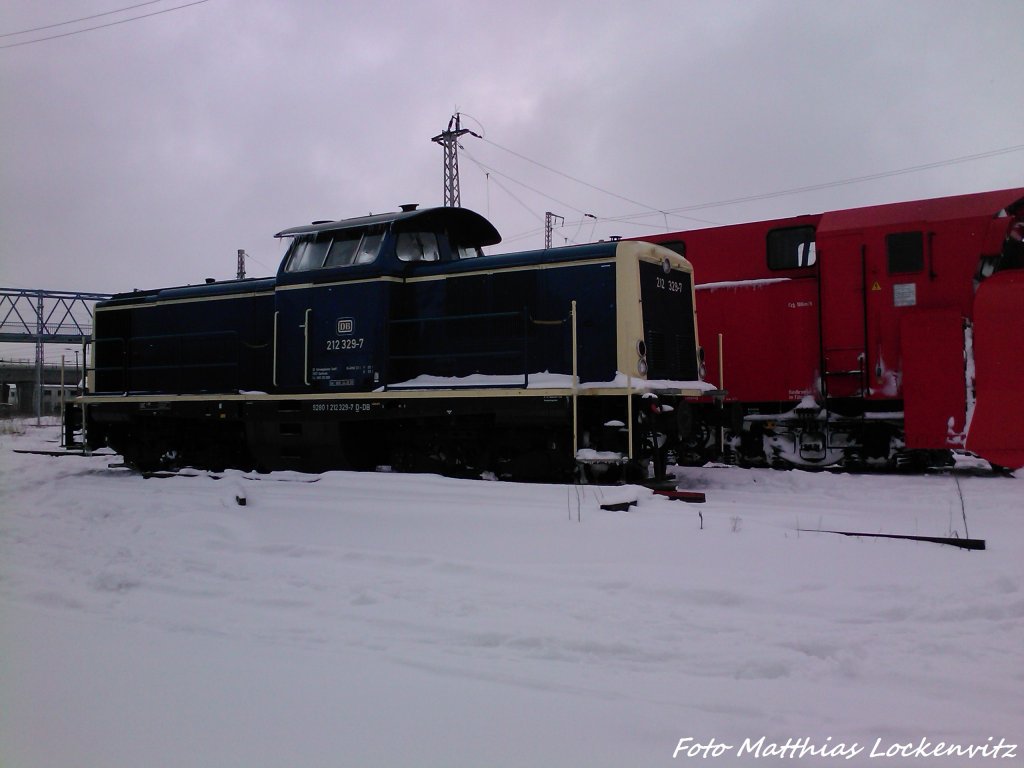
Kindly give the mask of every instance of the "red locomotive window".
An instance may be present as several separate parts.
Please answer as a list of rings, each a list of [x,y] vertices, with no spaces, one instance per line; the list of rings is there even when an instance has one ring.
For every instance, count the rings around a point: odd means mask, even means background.
[[[924,261],[923,233],[919,231],[913,232],[894,233],[886,236],[886,243],[888,262],[888,272],[891,274],[919,272],[923,269]]]
[[[674,240],[661,242],[658,244],[675,252],[685,258],[686,256],[686,243],[681,240]]]
[[[768,268],[773,270],[792,269],[813,266],[816,262],[815,239],[815,229],[812,225],[775,229],[768,232],[766,240]]]

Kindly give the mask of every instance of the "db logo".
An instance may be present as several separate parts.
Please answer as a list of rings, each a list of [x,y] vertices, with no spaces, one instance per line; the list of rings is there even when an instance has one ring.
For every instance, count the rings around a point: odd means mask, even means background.
[[[354,322],[352,318],[341,318],[337,320],[337,329],[336,331],[337,335],[345,335],[352,334],[354,329]]]

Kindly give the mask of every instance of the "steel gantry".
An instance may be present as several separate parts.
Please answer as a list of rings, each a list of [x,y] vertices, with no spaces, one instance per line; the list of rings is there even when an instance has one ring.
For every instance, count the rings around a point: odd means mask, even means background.
[[[93,304],[97,301],[110,298],[110,294],[11,288],[0,288],[0,342],[33,343],[35,347],[36,385],[36,416],[40,416],[42,404],[44,345],[48,343],[77,344],[85,345],[92,333]]]

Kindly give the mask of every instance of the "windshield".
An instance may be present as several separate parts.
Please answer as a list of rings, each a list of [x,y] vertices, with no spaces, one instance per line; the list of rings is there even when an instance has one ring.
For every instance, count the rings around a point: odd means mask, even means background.
[[[382,233],[378,232],[343,231],[295,238],[290,246],[285,269],[287,273],[371,263],[375,260],[381,243]]]

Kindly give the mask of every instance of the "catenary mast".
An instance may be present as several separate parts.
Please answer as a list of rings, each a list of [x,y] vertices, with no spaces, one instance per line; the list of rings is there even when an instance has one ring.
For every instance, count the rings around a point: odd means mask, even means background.
[[[468,133],[479,138],[479,134],[461,127],[461,115],[457,111],[450,119],[447,129],[430,140],[441,145],[444,149],[444,205],[450,207],[461,207],[459,183],[458,150],[458,138]]]

